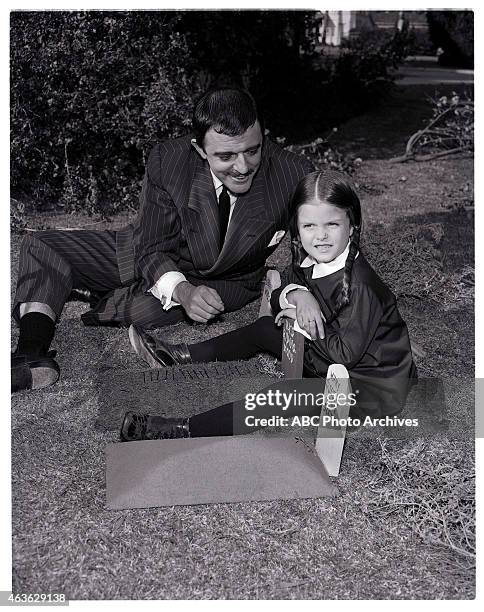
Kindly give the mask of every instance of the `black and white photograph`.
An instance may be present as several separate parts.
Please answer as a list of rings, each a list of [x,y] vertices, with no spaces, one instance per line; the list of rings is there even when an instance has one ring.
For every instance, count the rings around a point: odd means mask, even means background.
[[[476,600],[476,441],[475,404],[474,9],[462,8],[335,9],[331,7],[217,8],[8,8],[10,193],[9,246],[5,219],[4,285],[10,283],[10,302],[4,301],[5,324],[10,319],[10,411],[4,427],[6,477],[7,569],[0,591],[1,605],[63,605],[105,601],[186,600]]]

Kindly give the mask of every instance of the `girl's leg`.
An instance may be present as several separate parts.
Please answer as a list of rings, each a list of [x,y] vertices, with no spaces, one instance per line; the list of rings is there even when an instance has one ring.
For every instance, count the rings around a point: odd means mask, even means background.
[[[244,399],[222,405],[189,418],[190,437],[226,436],[248,434],[265,426],[254,419],[268,419],[274,416],[289,420],[285,424],[289,427],[293,416],[307,416],[312,417],[321,413],[321,406],[311,402],[307,404],[303,401],[292,400],[288,402],[281,400],[277,406],[273,400],[272,405],[267,404],[259,406],[254,410],[247,410],[245,397]],[[305,395],[309,392],[315,394],[324,392],[324,379],[302,379],[298,380],[282,380],[252,394],[262,394],[266,397],[274,398],[276,393],[288,395],[301,393]],[[253,417],[246,422],[248,416]]]
[[[277,327],[274,323],[274,318],[270,316],[260,318],[249,325],[227,333],[204,342],[189,345],[188,348],[193,362],[229,361],[249,358],[260,352],[267,352],[281,359],[282,353],[282,327]]]

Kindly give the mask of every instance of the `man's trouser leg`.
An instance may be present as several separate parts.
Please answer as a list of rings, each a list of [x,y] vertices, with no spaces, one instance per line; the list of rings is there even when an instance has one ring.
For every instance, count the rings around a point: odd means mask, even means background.
[[[107,294],[93,311],[83,314],[83,319],[86,324],[127,326],[133,323],[148,327],[157,327],[180,321],[184,316],[180,307],[165,312],[159,301],[150,294],[142,293],[139,282],[123,288],[120,278],[116,254],[116,232],[110,230],[100,231],[75,230],[71,231],[49,230],[27,236],[22,243],[17,288],[13,310],[14,317],[18,320],[20,303],[46,303],[58,319],[72,288],[82,288]]]
[[[72,231],[48,230],[25,236],[21,248],[17,286],[13,310],[14,317],[18,320],[20,313],[20,304],[38,303],[48,305],[58,319],[72,288],[83,288],[101,292],[108,291],[121,285],[117,266],[115,244],[115,233],[111,231]]]

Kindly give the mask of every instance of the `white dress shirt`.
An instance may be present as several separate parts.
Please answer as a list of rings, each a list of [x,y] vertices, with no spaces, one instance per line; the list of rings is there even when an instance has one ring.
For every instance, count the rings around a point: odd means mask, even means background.
[[[188,279],[181,272],[175,271],[171,271],[162,275],[155,284],[149,291],[158,299],[161,301],[164,310],[168,310],[173,306],[180,306],[177,302],[172,301],[172,296],[175,289],[178,284]],[[223,182],[210,171],[216,194],[217,202],[223,187]],[[230,201],[230,210],[227,231],[230,223],[237,197],[228,190]]]

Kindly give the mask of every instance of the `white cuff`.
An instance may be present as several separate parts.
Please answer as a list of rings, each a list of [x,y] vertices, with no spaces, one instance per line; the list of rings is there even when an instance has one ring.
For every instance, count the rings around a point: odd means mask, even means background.
[[[161,276],[155,284],[149,291],[155,297],[160,300],[164,310],[168,310],[173,306],[179,306],[179,303],[172,301],[172,296],[175,289],[178,284],[186,280],[186,277],[181,272],[175,271],[170,271]]]
[[[279,304],[281,309],[290,308],[296,308],[296,306],[288,302],[287,297],[286,297],[289,292],[297,289],[301,289],[306,291],[310,291],[307,287],[295,284],[288,284],[283,290],[280,295]]]

